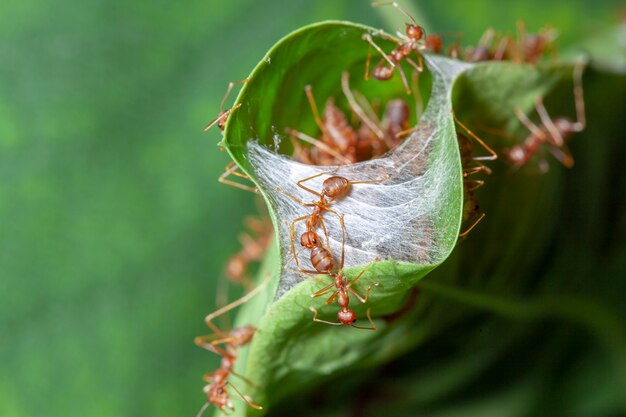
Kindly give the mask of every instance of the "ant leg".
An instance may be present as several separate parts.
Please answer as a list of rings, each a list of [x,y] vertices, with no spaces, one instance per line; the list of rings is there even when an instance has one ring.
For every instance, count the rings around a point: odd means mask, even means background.
[[[310,153],[291,135],[289,137],[292,144],[294,148],[294,153],[293,151],[292,158],[296,161],[311,165],[315,164],[310,157]]]
[[[470,184],[476,184],[473,186],[468,188],[467,191],[472,192],[470,191],[474,191],[482,187],[485,183],[483,180],[465,180],[465,183]]]
[[[563,146],[559,147],[549,146],[549,150],[552,155],[567,168],[571,168],[574,164],[574,160],[568,147],[564,144]]]
[[[225,123],[229,116],[231,112],[237,109],[241,106],[241,103],[236,105],[230,109],[225,111],[221,111],[217,118],[210,122],[203,130],[205,132],[207,131],[216,124],[221,124]]]
[[[251,179],[248,176],[236,171],[240,168],[233,162],[230,162],[226,167],[225,172],[217,179],[220,183],[231,186],[258,194],[258,189],[255,187],[247,186],[243,184],[233,181],[226,179],[228,176],[232,175],[249,180]]]
[[[365,73],[364,78],[366,81],[369,80],[369,70],[371,59],[371,48],[372,48],[371,44],[369,45],[368,46],[368,55],[366,60]]]
[[[330,243],[329,238],[325,224],[324,219],[323,221],[323,216],[320,216],[319,218],[319,222],[321,226],[325,236],[327,244],[326,242],[327,249],[328,248],[330,251]]]
[[[584,63],[580,63],[575,66],[573,78],[574,80],[574,93],[576,108],[577,120],[574,124],[575,131],[579,132],[585,129],[586,124],[585,105],[584,100],[582,78],[584,67]]]
[[[218,335],[223,338],[229,337],[214,325],[212,321],[216,318],[246,302],[252,298],[265,288],[266,285],[271,275],[267,274],[266,279],[254,289],[237,300],[221,308],[210,314],[205,317],[205,323]]]
[[[235,84],[244,83],[248,82],[248,79],[242,79],[234,82],[230,82],[226,92],[220,104],[220,115],[206,127],[205,127],[204,131],[206,131],[216,124],[221,122],[221,124],[225,123],[230,113],[235,110],[241,106],[241,103],[224,112],[224,105],[233,88]]]
[[[547,138],[544,132],[542,132],[540,128],[536,125],[523,113],[519,107],[515,109],[516,115],[520,121],[520,122],[524,124],[531,133],[538,138],[542,140],[546,141]]]
[[[349,72],[343,72],[341,82],[343,91],[352,110],[356,113],[360,120],[368,126],[368,128],[374,132],[378,138],[382,140],[385,136],[384,132],[366,115],[364,110],[357,102],[349,86]]]
[[[494,29],[492,28],[488,28],[483,34],[480,39],[478,45],[479,46],[481,46],[486,47],[488,43],[490,43],[495,33]]]
[[[403,69],[402,68],[400,63],[397,64],[392,67],[397,68],[398,72],[399,72],[406,90],[406,94],[409,95],[411,94],[411,90],[407,80],[406,75]]]
[[[259,410],[263,409],[263,407],[259,405],[252,403],[248,396],[243,395],[232,383],[226,381],[225,385],[230,385],[241,398],[243,400],[251,407],[255,409]]]
[[[377,330],[377,328],[371,317],[371,310],[369,307],[367,311],[367,316],[369,321],[371,325],[371,327],[364,327],[352,325],[350,326],[357,329],[366,330],[373,330],[373,331]]]
[[[418,63],[416,63],[411,59],[407,57],[404,59],[418,72],[423,72],[423,62],[420,54],[416,52],[418,59]]]
[[[313,321],[327,324],[336,326],[340,326],[343,324],[338,322],[333,322],[322,320],[317,318],[318,314],[318,312],[315,308],[311,307],[308,309],[314,313]]]
[[[301,270],[301,269],[298,258],[295,248],[295,224],[300,221],[307,219],[311,216],[310,215],[306,215],[292,221],[291,226],[291,230],[290,234],[291,240],[291,247],[297,267]]]
[[[363,34],[362,39],[366,41],[378,51],[382,56],[392,67],[393,67],[397,66],[395,64],[387,54],[374,42],[370,34]]]
[[[328,212],[336,215],[339,219],[340,224],[342,229],[342,255],[341,259],[340,270],[343,268],[344,252],[343,248],[345,244],[345,230],[344,215],[338,213],[334,210],[324,205],[323,204],[323,209]],[[327,247],[330,252],[330,245],[329,238],[323,217],[320,217],[319,223],[320,223],[324,232],[326,239],[327,243]]]
[[[222,344],[226,344],[235,339],[230,336],[217,339],[213,340],[217,334],[213,334],[215,335],[199,336],[194,339],[194,343],[198,346],[204,349],[217,354],[224,357],[230,355],[224,349],[217,346],[217,345]]]
[[[478,219],[465,231],[464,232],[459,234],[459,237],[465,237],[481,220],[485,217],[485,213],[482,213]]]
[[[332,282],[325,287],[319,290],[312,294],[311,293],[311,298],[316,298],[324,295],[328,293],[334,286],[335,285],[334,282]]]
[[[481,172],[486,174],[489,175],[493,172],[492,171],[491,169],[484,165],[480,164],[480,165],[474,167],[464,168],[463,173],[464,177],[467,177]]]
[[[320,129],[323,135],[327,136],[328,134],[325,126],[320,116],[316,102],[312,92],[312,85],[305,85],[305,92],[314,116],[314,120]]]
[[[418,123],[420,118],[423,113],[423,100],[419,86],[419,76],[420,72],[414,71],[412,75],[413,89],[415,93],[416,124]],[[400,131],[396,136],[400,135]],[[420,58],[421,60],[421,55]]]
[[[209,406],[211,404],[208,402],[206,402],[201,408],[197,414],[196,417],[202,417],[202,416],[205,412]]]
[[[369,298],[370,290],[371,292],[372,287],[376,287],[380,284],[378,283],[373,283],[368,286],[366,290],[365,297],[363,297],[354,290],[352,288],[348,288],[348,292],[349,290],[360,302],[365,303],[366,303]]]
[[[509,43],[510,43],[510,37],[508,36],[504,36],[500,41],[493,55],[493,59],[497,61],[501,61],[504,60],[505,52],[507,51]]]
[[[322,172],[306,178],[301,180],[297,182],[297,186],[321,198],[322,197],[321,193],[318,192],[308,188],[302,184],[313,179],[323,175],[330,175],[337,171],[340,168],[338,167],[335,168],[327,172]]]
[[[240,374],[235,372],[232,370],[231,369],[230,374],[237,377],[247,384],[248,385],[254,388],[258,388],[258,385],[254,383],[249,379]]]
[[[475,157],[471,159],[478,161],[485,160],[496,160],[497,156],[496,152],[491,149],[487,144],[476,135],[463,124],[459,121],[453,110],[452,114],[455,121],[460,126],[475,140],[491,155],[489,156]]]
[[[336,299],[339,294],[339,291],[337,290],[329,297],[325,303],[325,304],[329,304],[333,303],[335,299]]]
[[[305,203],[301,200],[294,196],[281,189],[280,187],[276,187],[276,191],[288,197],[295,202],[305,207],[315,207],[315,204],[311,203]]]
[[[554,124],[549,115],[543,103],[542,97],[537,97],[535,105],[536,105],[536,110],[539,115],[541,120],[543,124],[550,133],[551,138],[556,146],[563,146],[564,140],[561,134],[558,129]]]
[[[294,136],[303,141],[311,144],[330,154],[339,160],[344,164],[350,164],[353,162],[345,157],[345,156],[321,141],[298,131],[293,129],[287,128],[286,130],[290,135]]]
[[[382,179],[375,180],[357,181],[349,181],[349,184],[353,185],[358,184],[377,184],[389,179],[389,174],[388,174]]]
[[[241,79],[243,80],[233,81],[235,82],[230,82],[225,95],[222,100],[220,106],[220,110],[223,111],[223,108],[226,101],[234,86],[235,85],[241,83],[245,83],[249,81],[248,79]]]

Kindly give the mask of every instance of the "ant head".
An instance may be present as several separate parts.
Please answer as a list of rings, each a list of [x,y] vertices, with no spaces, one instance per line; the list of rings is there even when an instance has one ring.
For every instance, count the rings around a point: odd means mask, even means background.
[[[327,197],[332,201],[346,194],[348,190],[349,186],[349,182],[346,178],[339,176],[332,176],[323,181],[323,194]]]
[[[376,79],[380,81],[383,81],[388,80],[392,77],[393,73],[393,69],[392,67],[382,66],[376,66],[372,72],[372,76]]]
[[[228,111],[222,111],[219,116],[217,121],[217,125],[220,130],[223,131],[224,131],[226,122],[227,121],[230,110],[226,110]]]
[[[205,391],[208,396],[208,401],[213,404],[221,410],[224,411],[225,408],[230,408],[228,409],[234,410],[234,406],[230,400],[228,392],[226,391],[225,384],[219,384],[210,386],[205,387]]]
[[[413,40],[418,41],[422,39],[424,35],[424,29],[420,26],[416,24],[412,23],[411,24],[407,23],[406,26],[406,34],[409,38]]]
[[[469,219],[474,217],[479,211],[479,205],[478,203],[475,199],[471,198],[465,203],[464,208],[465,213],[464,216],[464,220],[469,220]]]
[[[355,312],[351,310],[346,308],[347,309],[343,309],[338,312],[338,321],[345,325],[352,325],[356,320],[356,314]]]
[[[319,238],[317,234],[313,231],[307,231],[302,234],[300,239],[301,245],[308,249],[311,249],[320,245]]]

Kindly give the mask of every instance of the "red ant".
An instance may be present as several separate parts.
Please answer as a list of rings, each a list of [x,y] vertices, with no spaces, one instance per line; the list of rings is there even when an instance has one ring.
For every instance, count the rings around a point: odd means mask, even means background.
[[[519,39],[512,52],[513,52],[514,60],[519,63],[527,63],[536,64],[544,55],[547,51],[555,52],[554,42],[558,35],[558,33],[553,28],[547,27],[543,29],[537,34],[532,33],[528,34],[523,21],[518,21],[517,23]]]
[[[286,130],[292,135],[313,145],[313,148],[304,148],[296,141],[292,139],[294,146],[293,158],[301,162],[319,165],[342,165],[370,159],[381,155],[398,144],[397,133],[408,128],[410,118],[408,105],[401,99],[392,100],[387,105],[382,123],[380,122],[364,97],[358,93],[361,105],[349,85],[349,73],[344,72],[342,76],[342,89],[351,109],[361,122],[360,126],[356,130],[350,126],[343,112],[336,106],[332,100],[328,100],[322,118],[320,118],[310,85],[305,88],[306,93],[317,124],[322,132],[322,136],[319,140],[292,129]]]
[[[327,244],[329,243],[328,236],[322,217],[325,211],[332,213],[339,217],[343,234],[345,229],[342,215],[329,208],[329,204],[349,193],[350,185],[358,184],[373,183],[380,181],[352,181],[340,176],[331,176],[323,181],[321,193],[306,187],[303,183],[328,173],[323,172],[318,174],[305,178],[297,182],[297,186],[319,197],[319,201],[314,201],[310,203],[306,203],[279,188],[277,190],[304,207],[313,207],[313,213],[297,218],[291,222],[291,249],[298,268],[301,272],[310,273],[327,273],[331,271],[333,267],[333,260],[329,250],[323,247],[320,242],[318,235],[314,231],[315,227],[320,223],[326,236]],[[302,235],[300,239],[301,244],[306,248],[311,250],[311,262],[315,270],[306,270],[301,268],[295,248],[295,227],[296,223],[306,220],[306,230]]]
[[[343,273],[345,254],[345,228],[343,222],[343,214],[340,218],[342,230],[342,246],[341,261],[338,273],[332,272],[333,266],[332,255],[328,250],[322,247],[315,232],[309,229],[301,236],[301,244],[306,247],[312,249],[311,254],[311,262],[316,270],[303,270],[298,266],[301,272],[317,274],[324,273],[333,278],[333,282],[310,296],[314,298],[325,295],[334,288],[336,289],[326,302],[326,304],[332,303],[336,298],[341,308],[338,314],[338,318],[339,322],[331,322],[318,319],[318,311],[312,307],[310,309],[314,314],[313,320],[315,321],[332,325],[348,325],[358,329],[371,330],[376,330],[377,328],[371,318],[371,313],[369,308],[367,311],[367,315],[372,327],[363,327],[353,325],[357,318],[355,312],[349,308],[349,294],[351,293],[363,303],[367,302],[371,288],[379,284],[373,283],[367,288],[365,297],[363,297],[350,287],[364,274],[365,270],[361,271],[354,279],[348,282]],[[292,224],[292,251],[293,249],[294,229]]]
[[[479,161],[492,161],[497,159],[497,154],[482,140],[458,120],[453,112],[452,114],[457,124],[461,127],[489,153],[489,155],[481,156],[473,156],[473,146],[471,141],[463,134],[457,133],[461,156],[464,191],[464,206],[463,221],[465,222],[479,216],[470,227],[458,235],[464,237],[485,217],[485,213],[481,212],[477,201],[474,196],[474,191],[483,186],[485,181],[471,179],[468,177],[481,172],[487,174],[491,174],[492,170]]]
[[[401,75],[407,94],[411,92],[406,76],[400,65],[401,61],[405,60],[419,72],[423,72],[423,65],[421,56],[418,52],[426,49],[423,39],[424,35],[424,30],[421,26],[417,24],[413,17],[401,7],[395,0],[394,2],[376,3],[372,3],[373,7],[390,5],[396,8],[410,19],[413,23],[407,23],[405,31],[406,36],[400,34],[400,39],[387,35],[380,31],[379,35],[398,44],[398,46],[387,55],[373,40],[371,34],[363,34],[362,39],[366,41],[378,51],[383,57],[375,67],[372,72],[372,76],[379,81],[383,81],[391,79],[396,68]],[[368,54],[366,65],[365,79],[369,79],[369,66],[372,54]],[[419,65],[409,58],[410,53],[414,51],[417,53]],[[383,61],[387,61],[389,66],[383,65]]]
[[[493,53],[491,47],[496,33],[492,28],[488,28],[481,37],[477,46],[468,50],[465,54],[465,60],[469,62],[479,62],[492,60],[496,61],[500,61],[504,60],[506,51],[510,41],[508,36],[501,37]]]
[[[230,82],[226,92],[220,104],[220,112],[217,118],[208,124],[204,129],[205,132],[215,125],[217,124],[218,128],[223,132],[228,118],[233,111],[239,108],[242,104],[238,104],[227,110],[224,110],[224,105],[235,84],[244,83],[248,82],[248,79],[243,79],[238,81]],[[234,175],[249,180],[248,176],[237,171],[240,169],[233,161],[226,166],[225,171],[218,179],[219,182],[228,185],[248,191],[258,193],[257,187],[252,187],[226,179],[231,175]],[[222,147],[221,150],[225,150]]]
[[[248,82],[248,79],[242,79],[234,82],[230,82],[225,95],[222,100],[220,106],[220,112],[217,118],[208,124],[204,129],[205,132],[209,130],[212,127],[217,124],[218,128],[222,131],[224,131],[226,122],[230,114],[235,110],[241,106],[241,104],[238,104],[228,110],[224,110],[224,105],[235,84],[244,83]]]
[[[379,283],[372,283],[366,290],[365,297],[363,297],[350,287],[358,280],[359,280],[366,270],[361,271],[355,278],[350,281],[343,275],[344,255],[343,245],[342,248],[342,255],[340,267],[338,273],[329,272],[328,275],[333,278],[333,282],[310,296],[313,298],[323,296],[335,288],[335,290],[324,304],[331,304],[336,298],[341,308],[337,315],[339,322],[334,322],[318,319],[318,311],[312,307],[309,308],[314,314],[313,321],[338,326],[345,325],[364,330],[378,330],[371,317],[371,308],[367,309],[367,317],[372,327],[364,327],[353,325],[357,318],[356,313],[349,308],[349,294],[354,295],[357,299],[363,303],[367,302],[371,288]]]
[[[266,280],[253,290],[239,299],[206,316],[205,323],[214,331],[214,335],[196,337],[194,341],[196,345],[217,354],[222,357],[220,366],[216,371],[204,375],[203,379],[208,383],[202,390],[207,396],[207,401],[198,413],[197,417],[201,416],[211,403],[226,415],[225,409],[235,410],[226,387],[230,386],[251,407],[259,410],[263,407],[254,403],[246,396],[241,393],[227,378],[231,375],[236,376],[248,384],[254,386],[253,382],[233,371],[236,361],[238,348],[249,344],[257,329],[252,326],[248,325],[226,332],[221,331],[213,322],[215,318],[248,301],[262,290],[267,282]]]
[[[356,130],[349,124],[345,115],[334,103],[332,99],[328,100],[324,109],[323,117],[320,117],[316,103],[312,93],[312,86],[306,85],[305,91],[316,122],[322,134],[319,140],[293,129],[287,129],[287,132],[296,137],[315,146],[305,151],[296,141],[292,140],[294,144],[294,159],[307,163],[314,163],[320,165],[350,164],[359,161],[364,148],[378,149],[380,140],[384,138],[384,133],[365,113],[355,100],[348,86],[349,74],[344,72],[342,78],[342,86],[347,99],[352,109],[362,122],[362,126],[365,125],[376,135],[376,139],[362,136],[362,129]]]
[[[539,150],[543,144],[547,144],[549,152],[567,168],[571,168],[575,162],[566,144],[573,134],[584,130],[586,123],[582,81],[583,64],[577,64],[573,72],[574,92],[577,119],[575,122],[566,117],[559,117],[552,121],[543,103],[542,97],[538,97],[535,104],[536,110],[542,123],[539,127],[531,121],[520,109],[516,107],[516,114],[520,121],[529,129],[530,133],[523,142],[506,150],[506,155],[511,164],[516,168],[526,165]],[[548,168],[545,160],[541,160],[540,168],[544,173]]]

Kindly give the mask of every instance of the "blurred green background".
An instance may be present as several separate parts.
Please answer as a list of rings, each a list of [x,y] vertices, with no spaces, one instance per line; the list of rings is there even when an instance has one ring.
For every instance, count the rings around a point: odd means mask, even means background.
[[[191,416],[203,403],[201,374],[217,366],[217,358],[193,345],[193,336],[208,333],[202,318],[215,307],[215,289],[227,257],[238,249],[237,237],[243,215],[255,212],[254,198],[245,192],[218,184],[216,179],[230,159],[215,146],[220,136],[217,129],[203,134],[202,127],[219,113],[219,104],[229,81],[243,78],[281,36],[303,25],[325,19],[345,19],[382,27],[390,10],[378,13],[365,1],[191,1],[183,2],[113,1],[55,2],[4,0],[0,5],[0,412],[0,416]],[[487,26],[512,32],[519,17],[535,30],[549,22],[561,31],[560,44],[577,42],[617,20],[619,1],[570,1],[478,2],[420,1],[419,16],[430,30],[465,33],[467,42],[475,42]]]

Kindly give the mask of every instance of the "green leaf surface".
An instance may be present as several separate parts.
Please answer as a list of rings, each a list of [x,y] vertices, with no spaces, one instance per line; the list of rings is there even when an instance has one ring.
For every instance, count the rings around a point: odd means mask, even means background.
[[[450,320],[435,320],[437,313],[423,322],[421,330],[410,320],[389,324],[384,319],[377,320],[378,330],[374,332],[314,323],[308,307],[321,309],[323,319],[332,321],[336,306],[324,307],[324,297],[311,299],[310,295],[325,285],[295,273],[290,251],[290,221],[309,212],[275,190],[279,187],[308,202],[312,197],[295,187],[295,182],[311,175],[330,172],[329,168],[305,166],[278,154],[292,152],[284,132],[287,126],[305,132],[314,131],[315,126],[303,88],[310,83],[317,99],[331,97],[339,101],[343,95],[340,80],[344,70],[350,74],[351,88],[362,92],[371,100],[385,101],[406,95],[398,76],[391,82],[365,81],[363,75],[369,47],[362,37],[365,33],[375,34],[375,29],[343,22],[327,22],[303,28],[287,36],[272,48],[248,78],[235,103],[236,108],[229,117],[222,144],[241,168],[257,185],[268,203],[277,231],[277,245],[267,259],[263,274],[268,285],[264,292],[242,307],[236,323],[255,325],[260,329],[237,367],[260,388],[247,391],[255,401],[267,406],[335,373],[356,367],[384,362],[448,325]],[[333,203],[333,209],[346,214],[347,256],[346,275],[353,278],[366,267],[366,273],[356,288],[362,294],[369,283],[377,282],[367,305],[375,317],[382,318],[402,308],[414,285],[447,258],[455,244],[462,213],[462,175],[452,111],[452,102],[464,110],[461,117],[509,129],[515,108],[529,109],[536,96],[545,94],[572,71],[571,63],[536,68],[502,63],[471,65],[436,56],[425,56],[430,76],[422,78],[420,89],[429,102],[416,129],[402,146],[379,159],[340,168],[336,173],[353,180],[372,179],[386,174],[385,182],[364,187],[355,186],[347,199]],[[361,231],[359,223],[376,230],[381,240],[416,242],[427,249],[424,253],[397,252],[393,245],[367,249],[369,260],[350,254],[356,251]],[[376,209],[389,206],[382,193],[394,203],[412,204],[416,198],[415,212],[401,228],[394,221],[404,213],[390,215]],[[553,187],[549,179],[538,179],[529,192],[542,193],[541,183]],[[528,210],[529,222],[541,217],[539,211]],[[255,412],[241,405],[236,412],[239,416]],[[365,316],[365,305],[354,308],[361,318]],[[389,48],[394,45],[374,36],[377,43]],[[368,210],[359,205],[360,199],[371,203]],[[338,228],[329,228],[331,238],[338,235]],[[525,239],[526,233],[520,229],[514,236]],[[404,189],[405,185],[413,182],[418,185]]]

